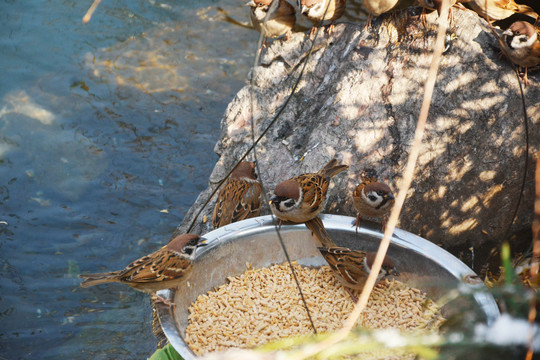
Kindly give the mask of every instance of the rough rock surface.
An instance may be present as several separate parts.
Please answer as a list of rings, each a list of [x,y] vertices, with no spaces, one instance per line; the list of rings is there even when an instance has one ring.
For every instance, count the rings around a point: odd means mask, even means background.
[[[382,16],[375,20],[371,29],[364,29],[363,24],[339,24],[331,36],[319,33],[312,57],[306,55],[312,43],[304,33],[297,33],[287,42],[279,40],[264,50],[260,65],[254,69],[254,107],[255,131],[258,135],[267,127],[286,100],[306,60],[307,67],[295,93],[279,118],[257,147],[257,157],[267,195],[282,180],[302,173],[316,171],[334,156],[350,166],[348,173],[338,175],[334,180],[325,212],[355,216],[351,195],[363,169],[373,168],[396,192],[407,158],[422,100],[424,83],[431,60],[431,50],[436,34],[436,13],[428,14],[426,27],[418,19],[419,9],[409,9],[396,15]],[[499,242],[505,234],[518,200],[525,162],[525,129],[519,85],[511,64],[501,56],[497,42],[486,23],[471,11],[455,10],[455,22],[448,32],[447,45],[438,75],[422,149],[413,182],[398,226],[444,246],[480,246]],[[187,231],[195,213],[208,197],[212,189],[251,145],[251,128],[250,86],[246,85],[230,104],[222,121],[222,135],[214,150],[221,156],[210,178],[210,187],[200,194],[178,231]],[[540,73],[529,73],[531,83],[524,91],[529,121],[530,146],[526,189],[513,229],[517,231],[529,227],[532,219],[534,158],[540,139]],[[212,200],[197,221],[194,232],[204,233],[210,230],[210,221],[202,224],[203,214],[210,218],[216,200]],[[270,213],[267,205],[261,214]]]

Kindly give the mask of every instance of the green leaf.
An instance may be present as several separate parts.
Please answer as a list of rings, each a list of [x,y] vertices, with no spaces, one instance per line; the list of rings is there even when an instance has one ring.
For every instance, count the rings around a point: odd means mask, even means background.
[[[514,281],[514,270],[512,266],[511,253],[509,244],[506,242],[502,244],[501,254],[501,258],[505,273],[505,282],[507,285],[511,285]]]
[[[184,360],[176,351],[172,346],[171,344],[167,344],[166,346],[161,349],[156,350],[149,360]]]

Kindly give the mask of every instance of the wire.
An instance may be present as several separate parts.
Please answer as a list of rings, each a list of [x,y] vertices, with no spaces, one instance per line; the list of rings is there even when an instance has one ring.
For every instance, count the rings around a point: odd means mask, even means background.
[[[512,226],[516,219],[517,215],[522,199],[526,183],[528,169],[529,163],[529,133],[528,116],[527,116],[525,99],[518,69],[515,67],[515,71],[518,81],[521,97],[522,104],[524,125],[525,137],[525,157],[524,168],[521,186],[517,202],[514,211],[511,222],[509,224],[504,238],[508,240]]]
[[[277,121],[281,115],[296,91],[303,76],[308,60],[314,49],[315,41],[319,32],[321,24],[319,24],[310,48],[305,58],[303,66],[299,75],[292,88],[291,93],[287,98],[272,120],[257,139],[252,144],[244,154],[237,162],[235,166],[231,169],[223,179],[219,182],[203,205],[201,207],[194,217],[187,231],[189,233],[193,228],[198,218],[222,185],[230,176],[236,168],[258,144],[270,129]]]
[[[263,195],[264,203],[268,203],[265,189],[262,178],[256,152],[256,146],[258,142],[255,141],[255,132],[254,115],[255,111],[254,104],[254,74],[257,67],[262,49],[262,45],[265,35],[264,25],[272,14],[277,9],[280,1],[287,1],[285,0],[274,0],[271,5],[265,17],[259,38],[258,45],[250,80],[250,100],[251,122],[251,131],[253,155],[257,172]],[[313,320],[308,306],[299,280],[280,232],[280,227],[273,213],[271,213],[276,233],[297,287],[303,304],[314,333],[317,334],[317,330]],[[314,46],[322,21],[317,28],[313,42],[309,52],[305,59],[304,65],[300,74],[291,91],[285,103],[267,129],[277,120],[294,94],[301,79]],[[323,15],[323,20],[330,3],[329,1]],[[277,6],[271,6],[277,3]]]

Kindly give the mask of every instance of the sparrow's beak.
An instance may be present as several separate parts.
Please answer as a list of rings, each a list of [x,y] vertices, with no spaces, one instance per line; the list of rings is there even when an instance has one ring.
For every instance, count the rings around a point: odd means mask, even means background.
[[[272,205],[270,204],[275,204],[280,202],[278,197],[274,195],[274,196],[270,198],[269,204]]]
[[[400,274],[398,270],[394,268],[393,269],[389,269],[387,275],[388,276],[392,275],[390,276],[398,277]]]
[[[384,198],[388,200],[393,200],[395,199],[393,194],[389,193],[385,195],[384,194]]]
[[[301,9],[301,14],[307,14],[309,12],[309,8],[306,6],[302,6]]]
[[[252,7],[256,7],[256,5],[253,0],[252,0],[248,2],[244,5]]]
[[[207,242],[208,240],[205,238],[201,237],[198,242],[197,247],[200,247],[208,245]]]
[[[511,36],[513,35],[512,31],[509,29],[505,30],[502,34],[502,35],[506,35]]]

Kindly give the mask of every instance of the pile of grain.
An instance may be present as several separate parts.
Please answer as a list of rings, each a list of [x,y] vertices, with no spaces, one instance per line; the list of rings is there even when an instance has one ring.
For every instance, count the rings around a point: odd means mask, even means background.
[[[312,329],[288,264],[283,264],[255,270],[248,269],[243,275],[228,278],[228,283],[204,295],[200,295],[190,307],[189,323],[186,332],[185,340],[192,350],[199,355],[209,352],[225,350],[231,348],[247,348],[266,343],[272,340],[295,335],[312,333]],[[443,321],[436,304],[430,300],[419,290],[410,288],[401,282],[384,280],[376,286],[371,296],[367,307],[359,320],[359,325],[371,328],[380,328],[393,327],[402,330],[429,329],[437,329]],[[342,286],[334,277],[329,267],[311,268],[295,264],[295,269],[313,320],[318,332],[325,332],[339,329],[352,311],[354,304]]]

